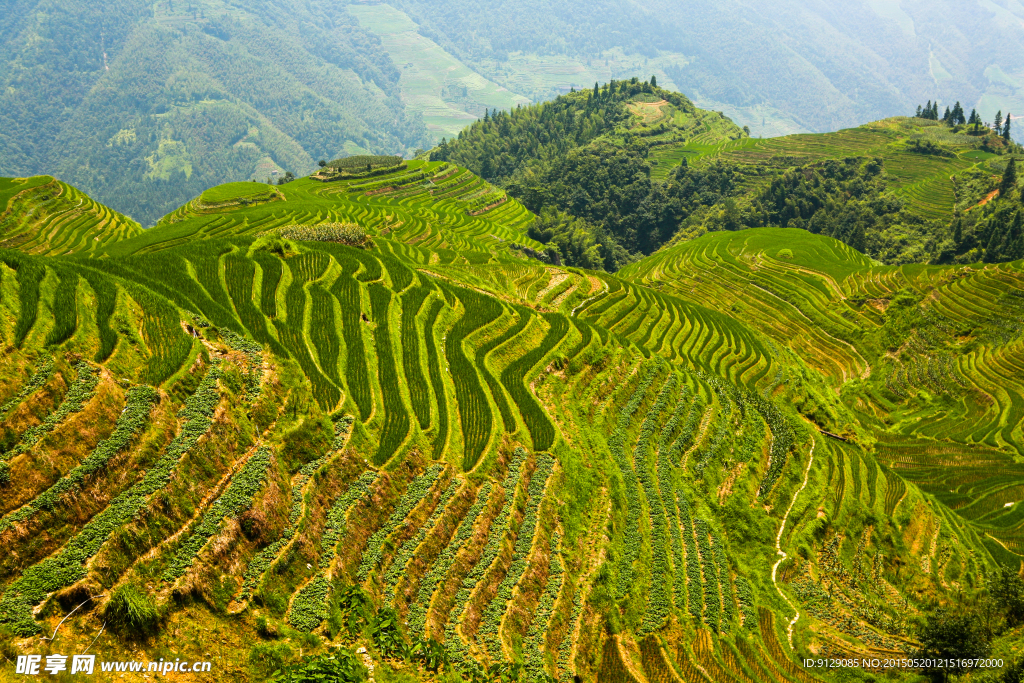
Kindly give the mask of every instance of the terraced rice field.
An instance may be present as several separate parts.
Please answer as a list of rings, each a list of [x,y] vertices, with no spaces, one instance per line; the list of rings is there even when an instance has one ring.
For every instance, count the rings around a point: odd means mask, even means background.
[[[796,662],[810,643],[860,655],[907,651],[911,637],[903,615],[970,586],[971,577],[1024,558],[1024,532],[1022,272],[1020,263],[974,268],[878,267],[841,243],[799,230],[766,229],[714,234],[668,248],[613,275],[545,265],[522,255],[529,212],[463,169],[443,163],[410,162],[390,175],[328,183],[305,178],[275,189],[282,197],[266,203],[187,204],[146,233],[108,244],[103,258],[43,258],[13,250],[0,251],[0,336],[9,350],[0,373],[0,542],[11,550],[0,562],[0,626],[20,643],[33,642],[83,600],[95,602],[63,637],[84,649],[108,620],[113,630],[96,644],[113,658],[129,641],[113,620],[119,601],[140,599],[156,611],[151,642],[183,647],[216,628],[240,654],[230,662],[254,680],[270,675],[260,662],[285,636],[313,651],[361,639],[378,665],[396,661],[389,632],[410,647],[441,648],[456,669],[520,664],[529,675],[558,681],[818,681]],[[258,239],[279,226],[358,222],[374,241],[366,247]],[[779,155],[789,147],[722,144],[714,154]],[[803,155],[823,154],[830,141],[798,139]],[[870,151],[884,133],[863,130],[853,142]]]

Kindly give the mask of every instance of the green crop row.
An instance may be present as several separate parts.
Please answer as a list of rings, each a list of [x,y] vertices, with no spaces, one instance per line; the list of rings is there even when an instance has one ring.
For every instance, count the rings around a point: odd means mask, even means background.
[[[319,284],[312,284],[309,288],[311,303],[309,338],[315,348],[321,369],[328,378],[336,384],[341,385],[341,378],[339,372],[340,341],[338,336],[335,318],[334,297],[330,294]]]
[[[45,346],[58,345],[71,338],[77,327],[78,310],[76,296],[79,277],[74,271],[63,269],[59,272],[60,280],[55,293],[53,307],[54,324],[45,341]]]
[[[272,453],[269,448],[260,446],[232,479],[225,493],[216,499],[188,537],[177,549],[162,577],[163,581],[172,581],[182,576],[193,563],[196,556],[212,535],[218,532],[226,518],[235,518],[251,506],[255,495],[263,486],[266,480],[272,458]]]
[[[428,533],[433,530],[445,512],[450,501],[462,486],[464,482],[456,476],[443,493],[427,522],[421,526],[417,534],[413,537],[408,539],[396,549],[395,558],[384,576],[383,597],[393,596],[399,580],[405,573],[407,564],[412,558],[419,546],[425,540]]]
[[[527,372],[535,365],[550,351],[555,348],[568,332],[570,324],[568,318],[559,314],[544,314],[544,318],[549,324],[549,330],[540,345],[507,366],[501,375],[501,380],[518,407],[531,437],[535,450],[542,451],[549,449],[554,441],[555,432],[554,427],[546,413],[526,387],[525,383]]]
[[[146,473],[140,482],[116,497],[58,552],[26,570],[21,577],[10,584],[0,601],[0,623],[8,624],[16,634],[33,635],[40,630],[33,617],[32,607],[42,601],[50,593],[72,584],[88,574],[83,563],[97,552],[115,530],[131,521],[147,504],[151,495],[167,485],[176,466],[182,457],[212,425],[214,412],[220,398],[217,382],[220,376],[220,368],[212,367],[206,374],[194,394],[187,399],[179,414],[185,421],[178,434],[167,447],[161,457]]]
[[[555,602],[561,589],[564,571],[560,556],[560,536],[556,531],[551,537],[548,578],[536,610],[529,625],[523,645],[523,657],[527,674],[536,680],[545,675],[544,656],[541,650]]]
[[[361,327],[361,318],[362,304],[359,284],[354,275],[359,267],[359,261],[346,254],[336,254],[335,256],[342,268],[342,273],[331,286],[330,290],[340,303],[342,319],[342,332],[346,348],[346,383],[351,397],[359,411],[361,420],[369,419],[372,409],[372,396]]]
[[[711,550],[718,569],[718,577],[722,595],[721,632],[728,632],[735,618],[735,607],[732,593],[729,567],[725,549],[716,534],[711,535]]]
[[[430,395],[426,379],[424,376],[420,359],[419,331],[416,325],[416,316],[430,292],[426,287],[415,287],[402,295],[401,341],[404,374],[413,409],[421,429],[426,430],[430,425]]]
[[[740,613],[744,628],[751,630],[755,630],[757,623],[757,618],[753,591],[749,581],[744,577],[737,577],[735,581],[736,594],[739,603]]]
[[[468,649],[457,633],[458,619],[473,590],[497,557],[504,542],[512,521],[512,506],[515,498],[514,491],[522,474],[527,455],[525,449],[517,447],[512,461],[502,483],[503,501],[502,507],[492,524],[485,546],[478,560],[464,579],[453,600],[451,615],[446,624],[444,642],[453,662],[466,664],[469,654]]]
[[[503,309],[490,297],[486,297],[470,290],[441,285],[447,298],[459,298],[463,303],[465,312],[449,332],[445,340],[445,353],[456,394],[465,446],[464,451],[463,469],[469,471],[476,465],[490,439],[492,416],[488,400],[480,384],[475,366],[466,356],[463,347],[464,340],[471,333],[491,323],[501,315]]]
[[[722,615],[722,605],[717,568],[709,540],[711,529],[707,522],[699,517],[695,521],[695,528],[704,582],[704,600],[705,606],[704,621],[713,631],[718,630]]]
[[[434,440],[433,455],[435,459],[439,458],[446,444],[449,427],[449,418],[448,403],[442,375],[438,350],[435,340],[434,329],[440,312],[445,308],[444,300],[434,300],[428,313],[423,332],[427,353],[427,359],[429,375],[435,398],[435,406],[438,412],[437,428]]]
[[[248,404],[252,404],[260,393],[264,373],[263,366],[262,346],[258,343],[248,339],[230,330],[218,330],[218,332],[230,348],[241,353],[246,357],[247,365],[244,377],[246,392],[245,399]]]
[[[45,268],[34,261],[26,259],[17,261],[8,261],[8,265],[17,269],[18,294],[20,309],[14,332],[14,346],[20,348],[37,319],[40,294],[40,285],[45,275]]]
[[[538,453],[536,468],[528,485],[527,504],[523,520],[517,532],[513,553],[513,560],[494,597],[483,611],[478,637],[483,641],[493,661],[502,661],[501,639],[499,631],[502,618],[512,597],[513,591],[526,570],[538,522],[538,515],[547,482],[553,470],[555,462],[554,458],[544,453]]]
[[[357,572],[357,577],[360,582],[365,581],[371,571],[380,568],[385,558],[385,542],[401,523],[416,506],[430,491],[446,467],[442,464],[433,464],[424,473],[413,479],[385,524],[371,536]]]
[[[517,323],[500,335],[488,341],[477,346],[475,354],[475,364],[488,385],[492,396],[501,416],[505,431],[511,433],[516,431],[516,422],[503,390],[488,368],[486,362],[486,356],[493,350],[521,333],[530,321],[530,315],[527,309],[517,309],[519,317]],[[495,318],[501,315],[500,304],[492,300],[488,300],[488,306],[498,314]]]
[[[50,356],[46,356],[39,362],[27,383],[23,384],[18,392],[4,403],[0,408],[0,419],[6,417],[10,412],[24,401],[23,400],[47,383],[50,377],[54,366],[53,358]]]
[[[281,537],[262,550],[251,560],[243,574],[243,585],[239,595],[241,601],[249,598],[261,579],[283,548],[295,535],[302,512],[304,500],[303,489],[315,472],[327,461],[325,457],[304,465],[291,489],[291,497],[292,501],[287,528],[283,531]]]
[[[331,584],[322,571],[316,575],[307,585],[302,588],[294,598],[287,617],[290,625],[303,632],[311,632],[328,617],[328,595],[331,589]]]
[[[647,499],[651,529],[651,560],[650,573],[651,581],[647,607],[639,631],[643,635],[658,629],[672,612],[672,602],[670,589],[671,575],[667,544],[665,506],[648,464],[648,457],[651,452],[651,440],[661,415],[666,408],[677,381],[676,374],[670,374],[654,405],[643,422],[634,454],[633,464]]]
[[[479,491],[475,501],[457,528],[451,540],[430,566],[421,580],[416,599],[410,607],[408,618],[411,634],[415,637],[420,637],[425,629],[427,615],[433,594],[452,566],[459,552],[471,538],[476,521],[487,506],[493,487],[492,482],[485,482]]]
[[[225,255],[224,263],[225,269],[225,279],[230,297],[242,323],[256,341],[267,346],[278,356],[287,356],[287,353],[276,339],[271,336],[267,328],[266,319],[254,302],[253,298],[257,261],[236,253]],[[266,316],[273,317],[275,311],[269,310]],[[264,253],[267,258],[275,258]],[[264,270],[265,276],[269,275]]]
[[[795,434],[792,427],[787,419],[772,401],[753,392],[750,396],[750,401],[762,416],[772,433],[772,440],[769,459],[769,466],[759,486],[758,497],[762,497],[770,493],[780,476],[787,462],[789,452],[795,445]]]
[[[116,308],[117,291],[115,285],[107,278],[87,269],[82,269],[81,274],[96,295],[95,312],[95,321],[97,326],[99,339],[99,347],[94,358],[95,362],[103,362],[112,354],[117,342],[118,336],[110,326],[110,321]]]
[[[700,562],[689,504],[682,490],[677,490],[677,505],[686,554],[686,569],[688,592],[687,607],[690,614],[698,620],[702,619],[704,607],[702,580]]]
[[[91,453],[76,467],[28,504],[10,514],[0,521],[0,534],[14,523],[25,521],[40,510],[52,510],[63,495],[81,484],[87,476],[105,467],[112,457],[127,447],[132,440],[148,423],[148,415],[157,397],[156,391],[148,386],[137,386],[128,391],[125,407],[118,419],[110,436],[99,443]]]
[[[67,392],[58,408],[47,416],[43,422],[26,430],[22,435],[18,443],[9,451],[0,456],[1,460],[9,460],[30,449],[45,435],[52,431],[70,415],[81,411],[92,396],[99,381],[98,371],[84,362],[79,362],[76,366],[77,376],[76,380]]]
[[[633,577],[633,565],[638,555],[641,541],[640,528],[640,519],[642,512],[638,477],[625,451],[624,442],[631,419],[642,403],[658,371],[660,363],[652,363],[646,371],[633,395],[620,413],[616,427],[608,441],[608,447],[624,479],[627,499],[627,519],[623,535],[622,551],[618,569],[618,576],[616,586],[616,598],[621,599],[632,589]]]
[[[673,474],[673,461],[670,440],[680,421],[684,407],[689,403],[689,388],[684,385],[672,416],[662,431],[658,452],[657,465],[658,484],[662,504],[667,516],[668,528],[672,544],[673,582],[673,594],[675,607],[680,610],[685,606],[686,595],[686,586],[682,537],[680,532],[678,511],[675,501]]]
[[[391,299],[391,293],[383,284],[375,282],[368,286],[374,320],[377,325],[374,335],[377,354],[379,380],[382,392],[384,411],[384,423],[381,429],[378,449],[372,459],[375,465],[383,465],[398,451],[409,432],[410,426],[409,416],[402,398],[391,339],[389,314]]]
[[[321,550],[319,563],[322,568],[326,567],[335,556],[338,543],[341,539],[341,535],[346,525],[348,512],[356,502],[369,493],[372,486],[377,480],[378,473],[372,470],[363,473],[334,504],[328,513],[325,528],[321,537]]]

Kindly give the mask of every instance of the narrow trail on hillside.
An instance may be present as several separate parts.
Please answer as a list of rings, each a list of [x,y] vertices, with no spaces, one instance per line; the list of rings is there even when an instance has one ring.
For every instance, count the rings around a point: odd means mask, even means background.
[[[781,539],[787,522],[799,495],[807,485],[809,478],[809,472],[813,462],[816,442],[812,435],[812,443],[809,460],[805,470],[804,480],[801,486],[794,494],[789,507],[783,518],[776,540],[776,550],[780,558],[772,568],[772,582],[779,594],[794,611],[795,615],[788,625],[787,634],[789,646],[793,650],[793,633],[794,627],[800,616],[800,613],[796,606],[785,594],[777,584],[777,571],[780,565],[789,557],[781,548]]]

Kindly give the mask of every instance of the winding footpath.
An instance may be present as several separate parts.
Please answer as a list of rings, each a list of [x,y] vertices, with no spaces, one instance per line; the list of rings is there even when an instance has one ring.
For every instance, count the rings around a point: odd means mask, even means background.
[[[776,550],[780,558],[772,568],[772,582],[780,596],[794,610],[795,615],[788,625],[787,633],[789,646],[793,650],[793,633],[794,627],[800,617],[800,613],[796,606],[778,586],[776,577],[779,566],[789,557],[781,548],[781,541],[787,522],[799,495],[804,489],[808,482],[810,469],[813,463],[816,441],[812,436],[812,443],[809,460],[805,470],[804,480],[800,488],[794,493],[793,498],[780,526],[776,540]]]

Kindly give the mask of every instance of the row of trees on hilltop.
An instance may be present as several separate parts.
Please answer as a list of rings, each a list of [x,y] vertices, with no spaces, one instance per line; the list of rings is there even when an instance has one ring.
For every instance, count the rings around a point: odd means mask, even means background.
[[[997,113],[991,126],[983,121],[979,113],[973,107],[970,116],[965,116],[964,110],[958,100],[952,108],[946,107],[943,115],[939,116],[939,106],[937,101],[933,102],[929,100],[924,107],[918,105],[915,117],[924,119],[938,121],[950,126],[964,126],[973,127],[973,131],[978,132],[982,127],[993,130],[997,136],[1001,136],[1006,142],[1011,142],[1011,124],[1012,114],[1008,113],[1004,121],[1001,110]]]

